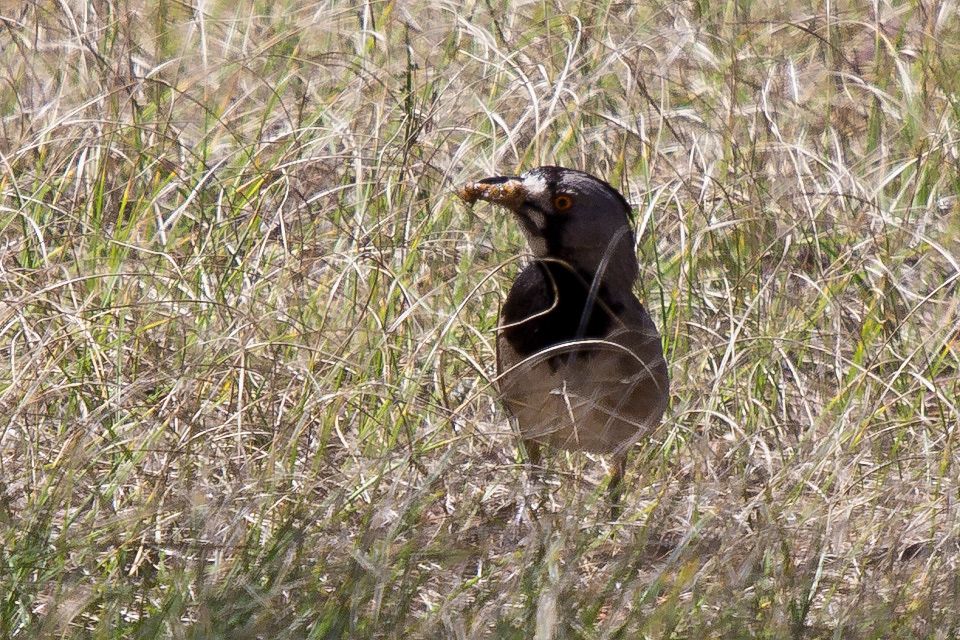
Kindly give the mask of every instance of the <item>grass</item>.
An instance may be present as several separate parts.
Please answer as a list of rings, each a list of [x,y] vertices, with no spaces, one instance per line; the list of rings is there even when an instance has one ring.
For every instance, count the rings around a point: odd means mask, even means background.
[[[142,2],[33,0],[0,8],[0,543],[0,638],[960,638],[958,455],[960,336],[960,15],[952,2],[507,3]],[[622,520],[606,520],[602,458],[553,453],[544,492],[528,495],[510,426],[493,389],[495,314],[523,254],[522,236],[502,212],[457,203],[450,189],[469,179],[551,163],[586,169],[621,187],[636,209],[641,294],[662,332],[673,379],[672,405],[661,428],[632,454]],[[514,523],[515,504],[538,502],[535,521]]]

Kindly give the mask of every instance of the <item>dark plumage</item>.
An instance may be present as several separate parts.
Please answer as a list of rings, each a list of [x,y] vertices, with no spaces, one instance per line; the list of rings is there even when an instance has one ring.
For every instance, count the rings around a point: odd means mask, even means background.
[[[583,316],[588,302],[590,282],[581,274],[560,263],[538,261],[526,266],[517,277],[501,310],[502,337],[521,357],[527,357],[554,345],[579,338],[590,339],[600,338],[608,332],[622,306],[619,302],[610,300],[604,286],[597,297],[605,304],[595,305],[588,315]],[[550,360],[565,359],[564,355],[557,355]],[[583,329],[579,326],[585,317]]]
[[[497,344],[499,389],[504,402],[515,419],[532,461],[539,462],[540,444],[613,455],[617,464],[610,485],[614,514],[618,511],[620,484],[629,447],[657,426],[668,403],[669,381],[658,332],[647,312],[631,290],[639,271],[629,216],[629,207],[622,195],[608,183],[583,172],[557,167],[539,167],[522,175],[489,178],[463,186],[458,193],[470,204],[481,198],[512,210],[535,256],[515,280],[502,309]]]

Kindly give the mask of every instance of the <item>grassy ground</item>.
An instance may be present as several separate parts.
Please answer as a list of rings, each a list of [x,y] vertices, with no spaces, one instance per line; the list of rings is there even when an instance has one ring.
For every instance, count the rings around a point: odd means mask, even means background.
[[[31,0],[0,5],[0,637],[161,638],[955,638],[960,636],[960,403],[960,201],[960,15],[951,2],[732,2],[634,3],[384,2]],[[530,493],[508,423],[492,388],[496,312],[523,253],[521,236],[506,216],[481,204],[471,213],[450,194],[464,180],[551,163],[587,169],[618,185],[636,205],[642,296],[663,334],[674,384],[666,422],[631,458],[623,518],[608,522],[602,458],[554,453],[545,488]],[[514,522],[515,505],[525,500],[537,508],[530,522]]]

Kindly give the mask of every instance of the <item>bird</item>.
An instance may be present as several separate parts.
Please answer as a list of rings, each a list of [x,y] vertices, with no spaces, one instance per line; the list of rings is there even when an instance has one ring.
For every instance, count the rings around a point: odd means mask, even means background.
[[[622,487],[629,449],[659,426],[669,401],[669,373],[657,327],[632,289],[640,273],[631,221],[631,207],[621,193],[605,181],[583,171],[556,166],[539,166],[519,175],[494,176],[463,184],[456,194],[472,207],[479,199],[509,209],[525,237],[532,256],[515,279],[500,309],[496,343],[498,393],[515,422],[529,463],[538,468],[542,461],[542,446],[610,455],[614,464],[607,484],[611,516],[615,521],[621,514]]]

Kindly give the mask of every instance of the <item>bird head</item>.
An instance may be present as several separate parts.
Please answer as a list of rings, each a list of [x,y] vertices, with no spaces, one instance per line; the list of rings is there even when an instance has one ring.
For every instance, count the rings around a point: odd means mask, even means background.
[[[554,260],[566,264],[592,279],[599,273],[605,282],[630,288],[639,271],[629,216],[630,208],[624,197],[608,183],[582,171],[552,166],[542,166],[518,176],[496,176],[465,184],[456,192],[469,205],[481,199],[502,206],[513,212],[534,255],[540,260]]]

